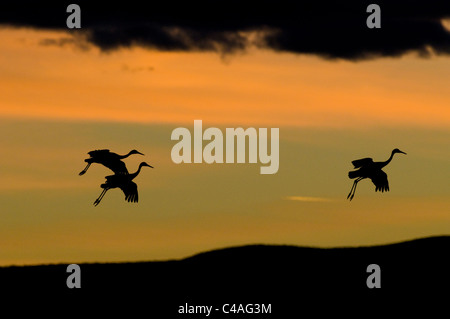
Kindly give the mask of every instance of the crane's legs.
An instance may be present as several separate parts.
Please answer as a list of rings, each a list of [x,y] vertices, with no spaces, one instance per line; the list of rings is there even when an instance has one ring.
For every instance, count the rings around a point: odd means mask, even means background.
[[[110,188],[105,188],[100,195],[94,202],[94,206],[97,206],[100,202],[106,193],[109,189]]]
[[[349,193],[347,197],[348,200],[349,198],[350,197],[352,193],[354,188],[355,188],[355,184],[357,183],[356,180],[355,180]]]
[[[347,199],[349,199],[351,201],[353,198],[354,197],[357,185],[357,183],[363,179],[365,178],[361,177],[358,177],[360,178],[357,178],[354,182],[349,194],[348,193]]]
[[[78,174],[81,176],[86,173],[86,172],[90,166],[91,164],[92,163],[88,163],[86,167],[84,168],[85,169]]]

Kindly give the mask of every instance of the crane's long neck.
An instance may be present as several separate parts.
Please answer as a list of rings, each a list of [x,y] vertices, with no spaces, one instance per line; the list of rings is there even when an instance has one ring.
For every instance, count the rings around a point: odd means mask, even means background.
[[[135,173],[131,174],[129,174],[130,180],[133,180],[140,172],[143,165],[142,163],[141,163],[138,168],[138,169]]]
[[[132,153],[132,152],[131,150],[128,154],[124,155],[119,155],[119,158],[122,159],[129,157]]]
[[[395,154],[394,151],[391,153],[391,155],[387,161],[383,162],[381,162],[381,168],[382,168],[389,164],[393,158],[394,154]]]

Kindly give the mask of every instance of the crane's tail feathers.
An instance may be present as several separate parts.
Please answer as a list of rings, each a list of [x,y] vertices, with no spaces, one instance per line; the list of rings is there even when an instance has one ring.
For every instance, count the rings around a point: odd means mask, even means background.
[[[378,191],[385,192],[385,191],[388,192],[389,190],[389,186],[376,186],[376,187],[375,191],[378,192]]]
[[[125,198],[126,201],[129,202],[138,202],[138,194],[129,194],[131,195],[127,195]]]
[[[352,179],[356,178],[360,175],[357,174],[360,172],[356,171],[350,171],[348,174],[349,178]]]

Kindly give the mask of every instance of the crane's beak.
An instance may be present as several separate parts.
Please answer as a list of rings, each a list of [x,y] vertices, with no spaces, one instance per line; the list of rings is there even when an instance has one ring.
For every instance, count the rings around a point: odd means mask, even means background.
[[[402,151],[400,151],[398,152],[406,155],[408,154]]]
[[[138,151],[137,152],[136,150],[137,154],[144,155],[144,154]]]

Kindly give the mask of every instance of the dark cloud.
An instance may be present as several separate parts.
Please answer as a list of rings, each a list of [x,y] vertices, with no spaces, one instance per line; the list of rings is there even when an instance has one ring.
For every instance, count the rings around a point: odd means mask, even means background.
[[[251,44],[279,51],[318,55],[330,59],[339,58],[353,60],[390,56],[399,56],[413,51],[425,56],[430,52],[438,54],[450,54],[450,32],[443,27],[441,20],[450,17],[450,0],[423,1],[407,0],[371,1],[359,0],[289,1],[285,0],[271,1],[216,0],[168,1],[161,2],[132,0],[120,2],[100,1],[39,1],[8,2],[0,4],[0,24],[25,27],[66,30],[66,7],[71,3],[79,3],[82,13],[82,29],[77,33],[82,33],[84,39],[105,51],[126,47],[139,46],[169,51],[215,51],[227,54],[246,49]],[[371,2],[381,6],[382,29],[367,29],[366,24],[367,15],[366,8]]]

